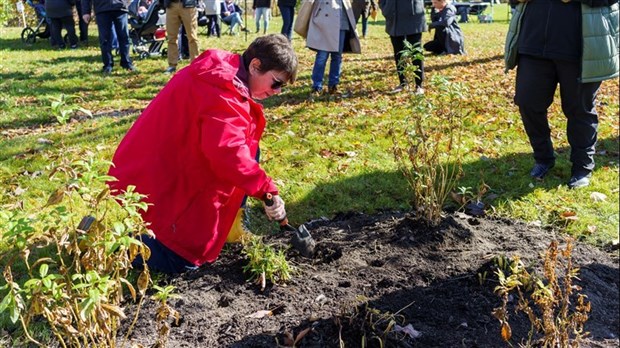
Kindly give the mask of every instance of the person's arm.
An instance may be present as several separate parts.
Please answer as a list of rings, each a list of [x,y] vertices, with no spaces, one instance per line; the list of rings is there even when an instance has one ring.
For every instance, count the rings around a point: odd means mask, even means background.
[[[444,28],[449,26],[453,24],[456,19],[456,11],[454,7],[449,6],[445,8],[442,12],[439,12],[436,20],[430,23],[429,27],[437,29],[438,28]]]
[[[235,108],[234,101],[239,97],[229,92],[219,96],[221,100],[215,103],[208,115],[201,115],[201,149],[204,155],[212,165],[213,170],[218,178],[227,182],[241,189],[249,195],[260,199],[267,193],[278,194],[278,190],[272,179],[268,176],[251,154],[246,138],[246,132],[250,125],[251,116],[239,114],[239,108]]]
[[[603,7],[610,6],[618,2],[618,0],[577,0],[580,2],[591,7]]]
[[[82,8],[82,20],[86,23],[88,24],[90,22],[91,16],[91,0],[82,0],[81,4]]]

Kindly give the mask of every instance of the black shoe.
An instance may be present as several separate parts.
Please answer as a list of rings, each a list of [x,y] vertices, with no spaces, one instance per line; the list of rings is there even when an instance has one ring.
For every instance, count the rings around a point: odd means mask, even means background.
[[[70,49],[74,50],[78,48],[78,45],[76,44],[72,44],[70,47]]]
[[[568,183],[569,190],[570,189],[575,189],[584,187],[589,186],[590,183],[591,173],[587,173],[589,174],[573,175],[571,178]]]
[[[554,162],[546,164],[542,163],[536,163],[530,172],[530,176],[535,179],[540,180],[542,180],[546,175],[554,166]]]
[[[102,73],[105,75],[108,75],[112,73],[112,68],[111,66],[107,66],[102,69]]]
[[[167,68],[164,72],[166,74],[172,74],[176,72],[176,67],[173,67],[171,66]]]

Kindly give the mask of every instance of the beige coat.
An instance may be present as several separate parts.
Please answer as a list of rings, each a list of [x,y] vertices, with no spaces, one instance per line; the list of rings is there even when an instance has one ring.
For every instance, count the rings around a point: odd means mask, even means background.
[[[316,50],[331,52],[339,52],[340,18],[342,12],[337,0],[315,0],[314,3],[310,20],[306,42],[307,47]],[[346,38],[343,52],[361,53],[361,48],[359,38],[356,31],[356,25],[352,9],[349,0],[342,0],[343,6],[345,7],[350,27]]]

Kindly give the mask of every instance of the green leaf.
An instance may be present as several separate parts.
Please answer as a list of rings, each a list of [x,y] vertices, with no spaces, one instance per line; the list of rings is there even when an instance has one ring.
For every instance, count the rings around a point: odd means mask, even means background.
[[[39,273],[41,278],[44,278],[47,274],[49,269],[49,265],[44,263],[43,265],[42,263],[39,269]]]

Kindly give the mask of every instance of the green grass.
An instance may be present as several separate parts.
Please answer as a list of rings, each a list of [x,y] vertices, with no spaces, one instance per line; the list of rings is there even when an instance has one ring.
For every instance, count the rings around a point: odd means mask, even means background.
[[[382,20],[369,23],[369,35],[362,43],[363,55],[345,55],[341,87],[354,93],[350,99],[322,98],[314,102],[307,102],[314,55],[297,35],[292,41],[300,59],[299,81],[281,94],[264,102],[268,126],[262,144],[262,165],[276,181],[286,202],[290,218],[295,223],[350,210],[372,213],[380,210],[409,209],[410,192],[393,159],[389,129],[402,127],[411,113],[410,98],[405,94],[389,96],[386,92],[397,84],[391,46]],[[461,186],[476,188],[484,181],[491,189],[485,198],[497,214],[556,227],[600,245],[618,238],[618,80],[604,82],[599,97],[600,126],[597,165],[591,187],[570,192],[565,185],[570,175],[569,150],[565,133],[566,123],[557,98],[550,111],[554,141],[558,154],[557,166],[544,182],[534,182],[527,176],[532,163],[531,151],[512,97],[514,93],[514,71],[503,73],[503,42],[507,28],[507,5],[494,5],[495,24],[480,24],[475,21],[462,25],[466,38],[467,56],[426,56],[426,78],[442,75],[468,86],[470,95],[465,106],[471,117],[464,119],[467,151]],[[39,209],[56,186],[48,177],[50,168],[61,156],[70,156],[79,149],[87,149],[106,160],[110,159],[119,141],[141,111],[170,78],[162,73],[167,65],[165,59],[135,60],[140,73],[134,75],[117,68],[109,78],[99,74],[101,66],[95,26],[91,25],[90,46],[74,50],[54,51],[42,40],[29,47],[20,42],[20,28],[2,28],[0,38],[0,162],[1,204],[8,210],[21,200],[26,211]],[[51,98],[61,94],[78,96],[77,104],[93,112],[94,118],[80,117],[64,126],[57,123],[51,113]],[[250,43],[242,36],[217,39],[200,35],[199,49],[220,48],[240,52]],[[265,224],[257,201],[252,212],[255,230],[263,232],[276,226]],[[425,99],[441,104],[441,96],[428,84]],[[595,202],[589,197],[592,192],[603,192],[608,198],[603,202]],[[277,32],[281,26],[280,17],[275,17],[268,32]],[[576,212],[578,219],[569,221],[562,218],[562,213]],[[432,36],[425,33],[424,42]]]

